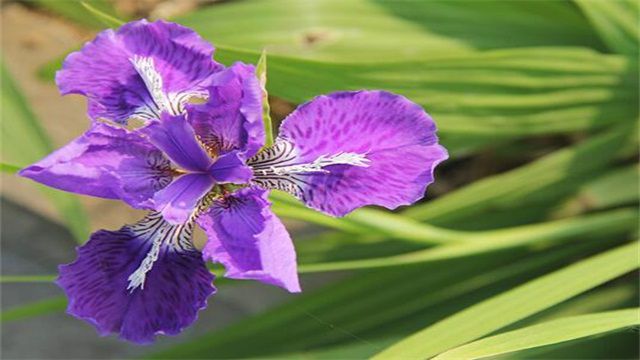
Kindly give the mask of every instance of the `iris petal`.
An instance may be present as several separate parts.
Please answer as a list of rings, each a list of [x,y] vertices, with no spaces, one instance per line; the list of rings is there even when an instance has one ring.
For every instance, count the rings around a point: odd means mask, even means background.
[[[283,224],[271,210],[267,199],[268,191],[257,188],[245,188],[235,193],[222,202],[216,203],[205,213],[198,217],[197,222],[206,232],[208,240],[203,251],[204,257],[212,261],[222,263],[226,269],[226,277],[237,279],[251,279],[282,287],[291,292],[300,292],[300,287],[297,272],[296,253],[291,239]]]
[[[116,231],[101,230],[93,234],[86,244],[78,248],[78,257],[73,263],[60,266],[58,285],[62,287],[69,297],[68,313],[85,320],[94,325],[102,336],[115,333],[126,340],[138,343],[151,343],[156,334],[175,335],[196,320],[198,310],[205,308],[207,298],[215,292],[212,282],[214,277],[205,266],[200,252],[194,249],[190,240],[193,225],[171,225],[165,222],[159,214],[153,213],[134,225],[127,225]],[[144,274],[144,285],[132,286],[131,275],[135,273],[149,256],[154,244],[158,244],[158,252],[150,267]]]
[[[214,48],[203,40],[193,31],[180,25],[163,21],[148,22],[143,20],[128,23],[115,31],[110,29],[102,32],[92,41],[87,43],[80,51],[70,54],[65,61],[62,69],[56,74],[56,83],[63,94],[82,94],[89,98],[89,116],[95,120],[103,118],[125,125],[128,118],[135,116],[143,119],[157,118],[160,111],[158,100],[158,91],[176,107],[181,107],[192,96],[206,97],[206,88],[215,74],[224,68],[212,60]],[[155,79],[159,84],[159,88],[154,88],[148,79]],[[156,76],[144,76],[145,71],[158,74]]]
[[[156,121],[141,129],[142,133],[148,136],[150,142],[160,149],[177,165],[183,169],[195,172],[206,172],[212,162],[212,160],[200,145],[196,139],[194,131],[190,124],[186,121],[184,115],[172,116],[164,112],[160,121]]]
[[[393,209],[402,205],[408,205],[423,197],[427,186],[434,181],[433,173],[436,166],[448,157],[446,150],[438,144],[435,124],[422,108],[401,96],[381,91],[361,91],[357,92],[340,92],[318,97],[300,107],[286,118],[280,128],[280,134],[274,146],[248,160],[248,164],[254,168],[254,181],[263,187],[284,190],[298,197],[308,206],[334,216],[342,216],[359,207],[366,205],[378,205]]]
[[[171,180],[171,168],[169,160],[157,149],[136,133],[102,123],[96,123],[84,134],[40,161],[20,171],[20,175],[54,188],[76,193],[112,199],[122,199],[134,207],[146,208],[150,206],[149,201],[155,192],[167,186]]]
[[[211,189],[214,184],[214,179],[207,174],[187,174],[178,177],[168,186],[157,193],[154,198],[156,210],[161,212],[165,219],[169,222],[174,224],[178,224],[186,222],[194,211],[199,200]]]
[[[253,173],[250,167],[246,166],[244,158],[236,151],[232,151],[217,158],[214,164],[210,167],[209,172],[216,182],[221,184],[228,183],[243,184],[248,182],[251,178]]]
[[[247,158],[253,156],[264,144],[264,128],[262,120],[262,102],[261,89],[253,66],[240,63],[237,63],[219,74],[214,81],[213,86],[208,88],[210,95],[207,103],[187,106],[188,118],[198,136],[211,153],[218,154],[236,150]]]

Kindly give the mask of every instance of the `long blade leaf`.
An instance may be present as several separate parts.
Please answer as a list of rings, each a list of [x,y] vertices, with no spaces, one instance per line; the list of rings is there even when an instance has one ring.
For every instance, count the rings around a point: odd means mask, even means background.
[[[420,331],[386,349],[375,356],[374,359],[400,358],[427,358],[483,336],[521,319],[525,318],[638,268],[638,242],[633,242],[587,259],[522,285],[516,288],[479,303]]]
[[[450,350],[434,357],[434,360],[457,359],[476,359],[499,355],[520,350],[554,344],[606,333],[640,324],[640,309],[637,308],[568,317],[542,323],[516,330],[481,339]]]
[[[28,164],[36,161],[53,151],[53,146],[31,110],[26,100],[19,90],[3,64],[2,65],[2,92],[1,97],[2,103],[2,150],[4,161],[21,164]],[[39,186],[56,207],[67,226],[78,242],[84,242],[88,236],[89,232],[88,220],[79,201],[72,195]]]

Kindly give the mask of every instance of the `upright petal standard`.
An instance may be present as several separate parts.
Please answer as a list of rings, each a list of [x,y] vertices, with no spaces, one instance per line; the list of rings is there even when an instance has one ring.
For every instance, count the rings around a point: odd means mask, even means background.
[[[162,111],[178,114],[191,97],[207,97],[206,88],[223,66],[212,60],[214,48],[193,31],[180,25],[160,20],[152,23],[141,20],[126,24],[116,31],[110,29],[102,32],[92,41],[88,43],[79,52],[71,53],[64,62],[62,69],[56,74],[56,83],[63,94],[80,94],[86,96],[89,101],[88,115],[92,120],[104,119],[123,124],[131,117],[147,120],[159,117]]]
[[[119,199],[134,207],[149,210],[148,217],[115,231],[99,230],[79,249],[76,262],[61,266],[58,282],[70,298],[68,313],[92,323],[102,335],[114,333],[135,343],[152,343],[156,334],[174,335],[193,322],[215,289],[204,261],[220,262],[226,269],[225,277],[256,280],[295,292],[301,291],[293,242],[283,224],[271,210],[268,198],[271,189],[283,190],[297,197],[307,206],[333,216],[342,216],[364,205],[377,205],[392,209],[419,201],[434,178],[434,168],[448,156],[446,150],[438,144],[435,123],[421,107],[401,96],[382,91],[339,92],[318,97],[299,107],[283,121],[276,143],[266,148],[262,112],[264,95],[252,65],[237,63],[227,68],[212,60],[213,48],[188,28],[162,21],[149,23],[143,20],[102,32],[79,52],[69,55],[56,79],[62,92],[87,95],[92,126],[84,135],[44,159],[22,170],[20,175],[62,190],[111,199]],[[192,230],[197,223],[209,238],[201,251],[192,244]],[[140,128],[125,127],[131,117],[144,121]]]

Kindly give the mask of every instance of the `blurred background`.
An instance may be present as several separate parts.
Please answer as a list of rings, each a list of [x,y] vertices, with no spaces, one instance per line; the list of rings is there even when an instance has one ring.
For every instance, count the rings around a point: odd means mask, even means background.
[[[8,359],[167,358],[288,358],[362,359],[381,353],[382,357],[428,358],[439,354],[453,358],[638,358],[638,314],[614,311],[638,307],[638,2],[618,0],[421,1],[359,0],[239,0],[231,1],[155,0],[136,1],[2,1],[2,241],[1,245],[2,299],[1,357]],[[420,204],[393,212],[370,208],[337,220],[304,209],[281,194],[274,198],[276,212],[284,219],[296,243],[304,292],[300,296],[248,281],[223,281],[196,324],[177,337],[162,337],[152,346],[133,346],[110,337],[99,338],[92,327],[63,313],[67,302],[53,282],[58,264],[73,261],[75,247],[97,229],[115,229],[142,216],[119,202],[70,195],[46,189],[14,175],[15,169],[31,163],[83,133],[89,124],[83,97],[59,95],[52,78],[64,57],[116,21],[165,18],[193,28],[217,47],[215,59],[226,64],[242,61],[255,63],[264,48],[268,54],[268,91],[275,126],[302,101],[334,90],[383,89],[401,94],[422,105],[435,118],[443,144],[450,150],[451,158],[437,169],[436,180]],[[544,341],[520,349],[510,331],[518,329],[541,335]],[[587,330],[582,332],[562,327],[575,319]],[[499,351],[485,344],[494,335],[505,348]],[[588,315],[603,316],[607,328],[588,321]]]

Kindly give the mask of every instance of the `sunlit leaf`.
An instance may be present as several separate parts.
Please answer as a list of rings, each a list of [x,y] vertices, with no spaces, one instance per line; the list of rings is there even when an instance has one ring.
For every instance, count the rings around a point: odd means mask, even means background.
[[[270,112],[270,108],[267,89],[266,87],[267,83],[267,53],[263,50],[261,55],[256,66],[256,74],[259,80],[261,88],[263,92],[262,99],[262,111],[265,133],[265,147],[272,146],[274,138],[272,122]]]
[[[535,244],[543,245],[569,238],[573,238],[581,236],[592,236],[603,231],[614,233],[632,232],[637,226],[638,211],[633,210],[619,210],[605,213],[539,224],[481,232],[469,233],[465,242],[449,245],[445,245],[430,249],[416,251],[405,254],[369,259],[355,260],[339,262],[301,265],[300,272],[320,272],[375,268],[401,266],[411,264],[443,260],[473,255],[515,247]]]
[[[524,257],[522,251],[508,251],[499,256],[483,256],[462,260],[386,269],[365,273],[332,285],[318,291],[309,292],[281,306],[237,323],[227,328],[163,351],[152,353],[148,358],[204,358],[214,350],[219,357],[265,357],[269,354],[279,354],[314,349],[343,342],[351,342],[361,345],[366,352],[364,358],[381,350],[386,345],[378,343],[378,339],[408,334],[470,305],[571,261],[578,254],[590,254],[596,249],[602,249],[612,245],[596,240],[543,252]],[[252,339],[252,347],[242,346],[248,339]],[[278,331],[285,328],[288,332]]]
[[[496,335],[478,340],[450,350],[438,355],[433,359],[477,359],[535,347],[539,347],[605,333],[640,324],[640,309],[626,309],[621,310],[563,318]]]
[[[458,313],[420,331],[386,349],[375,356],[374,359],[399,358],[427,358],[483,336],[514,322],[538,312],[638,268],[637,243],[633,242],[587,259],[542,277],[472,306]]]
[[[260,51],[264,48],[271,54],[285,55],[318,60],[361,62],[431,58],[478,49],[548,45],[600,46],[589,25],[570,4],[556,1],[519,1],[515,2],[493,1],[451,1],[325,0],[301,0],[257,1],[253,0],[214,5],[180,17],[175,20],[194,29],[219,45]]]
[[[575,2],[591,22],[602,39],[609,47],[613,51],[630,56],[636,60],[638,56],[638,48],[640,40],[640,34],[638,31],[638,24],[640,20],[640,7],[637,1],[629,0],[602,1],[592,0],[575,0]]]
[[[14,174],[18,172],[21,168],[18,166],[12,165],[10,164],[0,163],[0,171],[5,173]]]

